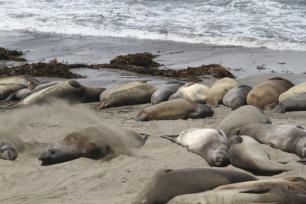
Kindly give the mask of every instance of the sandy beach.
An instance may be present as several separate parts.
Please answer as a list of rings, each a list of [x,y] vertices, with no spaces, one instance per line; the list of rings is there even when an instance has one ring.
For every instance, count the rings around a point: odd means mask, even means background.
[[[121,155],[109,161],[82,158],[60,164],[49,166],[40,166],[35,150],[18,155],[17,161],[8,161],[0,160],[0,203],[66,203],[102,203],[109,204],[130,203],[131,199],[144,187],[156,170],[166,168],[208,167],[207,162],[199,156],[189,152],[184,148],[159,137],[166,134],[176,134],[188,128],[198,128],[215,127],[232,110],[222,105],[214,109],[215,113],[212,117],[201,119],[137,122],[133,118],[140,109],[151,104],[127,106],[97,110],[98,103],[70,105],[61,102],[52,105],[38,106],[0,111],[0,127],[10,131],[17,135],[23,140],[29,142],[53,143],[61,139],[67,134],[75,130],[101,123],[113,126],[127,127],[150,135],[145,145],[131,155]],[[158,41],[115,38],[89,37],[55,35],[36,33],[8,32],[0,31],[0,45],[7,48],[21,50],[26,53],[25,57],[29,62],[48,61],[55,58],[59,61],[67,61],[71,63],[104,63],[118,55],[146,51],[161,55],[155,60],[165,66],[160,67],[178,69],[205,64],[219,63],[231,70],[240,84],[255,85],[273,76],[282,76],[295,83],[306,82],[306,77],[304,73],[306,61],[305,52],[291,51],[274,51],[262,48],[223,47],[209,46],[202,44],[191,44],[166,41]],[[145,79],[158,88],[170,78],[155,77],[116,70],[99,70],[75,69],[75,73],[87,75],[86,79],[77,80],[89,86],[106,88],[118,83]],[[298,176],[306,178],[306,166],[295,161],[300,158],[296,155],[262,145],[275,161],[288,161],[287,167],[291,170],[272,177],[279,178]],[[280,114],[267,111],[266,114],[270,116],[273,123],[306,126],[306,112],[293,112]],[[201,82],[210,86],[214,83],[215,79],[211,77]],[[40,81],[50,81],[58,79],[39,77]],[[266,69],[257,71],[256,67],[263,65]],[[224,168],[242,170],[230,165]]]

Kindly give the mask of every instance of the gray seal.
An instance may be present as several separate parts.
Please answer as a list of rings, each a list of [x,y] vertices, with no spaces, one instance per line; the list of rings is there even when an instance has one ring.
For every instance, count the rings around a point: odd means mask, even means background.
[[[274,111],[276,112],[283,113],[293,111],[306,111],[306,93],[304,93],[290,97],[287,98],[282,101],[275,107]]]
[[[306,131],[302,126],[285,125],[263,124],[256,123],[254,124],[250,124],[236,129],[236,130],[232,131],[231,135],[247,135],[262,143],[271,145],[271,147],[283,150],[284,151],[292,153],[295,153],[302,158],[306,157]]]
[[[224,95],[223,99],[223,103],[224,105],[229,107],[233,109],[231,110],[234,110],[244,105],[246,105],[246,99],[247,95],[252,88],[253,87],[251,87],[247,85],[240,85],[238,86],[233,88]]]
[[[266,115],[264,114],[263,110],[254,106],[248,105],[239,108],[233,111],[226,116],[219,124],[216,128],[216,129],[223,130],[228,136],[231,132],[231,131],[239,127],[241,127],[248,124],[255,123],[271,123],[271,122],[270,118]]]
[[[208,106],[204,104],[199,104],[193,101],[182,99],[174,99],[169,101],[168,101],[146,107],[139,111],[136,116],[136,120],[138,121],[161,120],[172,120],[192,118],[202,118],[209,117],[213,115],[213,110]]]
[[[138,148],[142,147],[147,139],[148,135],[137,132],[133,130],[117,127],[111,127],[101,124],[99,126],[95,126],[81,129],[73,132],[65,136],[64,139],[54,144],[48,146],[45,150],[40,153],[39,159],[42,163],[43,166],[68,161],[82,157],[92,158],[93,159],[110,158],[121,153],[128,154],[130,149]]]
[[[168,100],[169,96],[175,93],[180,87],[184,85],[184,83],[183,82],[175,81],[171,81],[169,82],[168,82],[163,86],[155,91],[151,97],[151,102],[153,105],[156,104],[163,102]]]
[[[228,139],[224,132],[208,128],[201,129],[197,129],[193,128],[194,129],[188,129],[182,132],[178,135],[165,135],[160,137],[165,138],[171,141],[181,145],[187,148],[187,150],[196,154],[197,154],[205,159],[209,165],[221,167],[225,166],[229,164],[228,151]]]
[[[216,187],[227,184],[240,182],[258,180],[253,176],[239,171],[223,169],[201,168],[189,168],[185,169],[174,170],[170,169],[162,169],[156,172],[145,187],[136,197],[131,204],[154,204],[167,203],[168,201],[176,196],[184,194],[196,193],[205,191],[210,190]]]
[[[229,157],[231,164],[237,167],[251,172],[257,175],[273,175],[281,173],[289,170],[279,163],[275,161],[270,159],[270,155],[265,151],[257,141],[252,138],[248,136],[232,136],[229,141]]]

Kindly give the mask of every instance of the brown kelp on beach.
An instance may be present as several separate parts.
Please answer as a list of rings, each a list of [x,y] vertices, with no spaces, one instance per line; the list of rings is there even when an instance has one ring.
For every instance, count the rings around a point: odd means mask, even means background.
[[[0,47],[0,60],[4,60],[21,61],[27,61],[23,58],[18,57],[22,55],[23,55],[22,51],[12,50],[6,49],[2,47]]]
[[[117,69],[142,74],[146,74],[154,76],[174,77],[175,78],[187,79],[193,81],[201,81],[199,77],[201,75],[212,75],[216,78],[222,78],[226,77],[235,78],[235,77],[232,73],[222,66],[218,64],[203,65],[198,67],[189,67],[185,69],[176,70],[172,69],[159,69],[158,67],[163,66],[153,60],[157,56],[147,52],[143,52],[145,53],[140,53],[124,55],[117,56],[115,59],[111,60],[109,64],[76,64],[60,63],[55,60],[57,59],[52,60],[48,63],[41,62],[10,67],[6,66],[1,67],[0,72],[0,76],[3,77],[20,75],[41,76],[49,77],[72,78],[85,78],[85,76],[80,75],[72,73],[69,69],[79,68],[102,69]]]

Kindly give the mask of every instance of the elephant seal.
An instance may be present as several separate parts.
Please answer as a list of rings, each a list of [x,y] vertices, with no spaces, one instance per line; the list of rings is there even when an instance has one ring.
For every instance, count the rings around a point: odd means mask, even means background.
[[[100,104],[100,109],[111,107],[121,106],[128,105],[133,105],[138,104],[149,103],[152,95],[156,89],[151,85],[146,83],[146,81],[136,81],[138,82],[133,82],[129,83],[121,84],[109,89],[105,90],[100,96],[101,106]]]
[[[40,104],[45,103],[52,101],[52,99],[57,99],[66,100],[70,102],[92,102],[99,101],[99,97],[101,93],[106,89],[102,88],[93,88],[84,86],[78,82],[74,80],[68,80],[70,81],[62,82],[57,84],[40,90],[31,94],[22,100],[19,104],[20,105]]]
[[[164,102],[147,107],[144,108],[137,113],[136,118],[137,121],[161,120],[172,120],[192,118],[202,118],[209,117],[213,115],[213,110],[208,106],[204,104],[199,104],[195,102],[183,99],[175,99],[168,101]]]
[[[31,90],[27,88],[22,88],[24,89],[21,89],[13,93],[6,98],[6,101],[15,100],[13,101],[18,101],[22,100],[26,97],[32,93],[32,91]]]
[[[248,93],[247,98],[247,104],[249,105],[253,105],[262,108],[274,108],[279,102],[278,97],[279,99],[280,93],[281,94],[286,91],[290,88],[294,86],[294,84],[288,80],[280,77],[275,77],[270,79],[269,79],[259,84]]]
[[[306,93],[303,93],[301,94],[289,97],[280,102],[274,109],[273,111],[281,113],[292,111],[306,111]]]
[[[262,143],[271,145],[271,147],[280,149],[287,152],[295,153],[302,158],[306,157],[306,131],[303,127],[299,126],[287,125],[279,125],[267,124],[253,123],[255,124],[250,124],[236,129],[232,131],[231,135],[247,135]]]
[[[151,102],[153,105],[156,104],[163,102],[168,100],[169,97],[177,91],[180,87],[184,85],[184,83],[183,82],[173,81],[169,81],[171,82],[167,82],[163,87],[159,88],[155,91],[151,97]]]
[[[200,193],[185,195],[178,196],[167,203],[169,204],[304,204],[306,199],[306,194],[301,194],[294,192],[290,192],[282,188],[274,187],[260,187],[262,188],[238,189],[215,190],[204,192],[205,193]]]
[[[207,94],[210,88],[205,85],[191,82],[186,84],[185,85],[180,87],[176,92],[169,97],[169,100],[180,98],[181,98],[197,102],[198,103],[206,103]]]
[[[187,148],[187,150],[196,154],[197,154],[205,159],[209,165],[221,167],[225,166],[229,164],[228,151],[228,139],[224,132],[212,129],[206,128],[202,129],[198,129],[192,128],[194,129],[188,129],[182,132],[178,135],[165,135],[160,137],[165,138],[171,141],[181,145]]]
[[[241,127],[248,124],[255,123],[271,123],[271,121],[268,116],[266,116],[262,110],[254,106],[248,105],[239,108],[233,111],[226,116],[219,124],[216,129],[223,130],[228,136],[231,132],[231,131],[239,127]]]
[[[306,82],[305,82],[298,84],[292,87],[286,91],[282,93],[279,97],[279,101],[281,102],[290,97],[305,93],[306,93]]]
[[[248,136],[234,136],[229,139],[229,148],[228,153],[231,164],[237,167],[251,172],[257,175],[264,175],[269,176],[281,173],[289,170],[286,169],[279,163],[270,159],[270,155],[265,151],[257,141],[252,138]]]
[[[148,136],[149,135],[144,134],[128,129],[117,127],[109,127],[109,126],[100,124],[99,126],[95,126],[81,129],[73,132],[65,136],[63,140],[54,144],[50,145],[40,154],[39,159],[42,163],[43,166],[68,161],[82,157],[97,159],[111,157],[115,155],[123,153],[124,154],[129,153],[129,149],[139,148],[143,146]]]
[[[224,96],[222,101],[224,105],[232,108],[232,110],[234,110],[244,105],[246,105],[246,99],[247,95],[252,88],[252,87],[245,85],[240,85],[238,86],[233,88],[227,92]]]
[[[3,100],[10,96],[12,94],[19,90],[26,88],[27,87],[22,84],[0,84],[0,100]]]
[[[185,169],[174,170],[170,169],[162,169],[157,171],[153,176],[145,187],[136,197],[131,204],[150,204],[167,203],[171,199],[176,196],[184,194],[195,193],[210,190],[216,187],[227,184],[240,182],[258,180],[253,176],[239,171],[222,169],[202,168],[189,168]]]
[[[207,96],[207,103],[211,105],[217,106],[221,103],[224,96],[228,91],[237,86],[238,86],[238,84],[235,80],[226,77],[226,78],[221,79],[216,81],[213,85],[209,90]]]
[[[31,89],[31,90],[35,88],[40,82],[32,77],[24,75],[25,76],[17,76],[2,78],[0,78],[0,84],[20,84],[27,88]]]
[[[284,179],[276,178],[270,178],[253,181],[242,182],[242,183],[229,184],[217,187],[214,190],[238,189],[261,188],[262,187],[275,187],[282,188],[285,190],[292,192],[302,193],[306,193],[306,179],[305,179],[301,177],[289,177]]]

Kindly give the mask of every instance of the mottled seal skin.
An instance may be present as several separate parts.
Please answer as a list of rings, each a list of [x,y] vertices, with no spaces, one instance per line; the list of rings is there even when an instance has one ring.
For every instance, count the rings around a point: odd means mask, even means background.
[[[77,158],[84,157],[95,159],[99,159],[104,158],[111,157],[118,154],[125,153],[129,153],[129,149],[139,148],[143,146],[149,135],[144,134],[128,129],[117,127],[111,127],[104,125],[100,124],[99,126],[95,126],[81,129],[73,132],[64,137],[64,139],[54,144],[48,146],[45,150],[40,153],[39,159],[42,163],[43,166],[49,165],[72,160]]]
[[[228,204],[305,204],[306,194],[300,194],[295,192],[291,192],[286,190],[282,188],[274,187],[259,187],[261,188],[237,189],[214,190],[201,193],[185,195],[178,196],[171,200],[168,204]]]
[[[259,84],[248,93],[247,98],[247,104],[249,105],[253,105],[262,108],[269,108],[271,109],[275,107],[279,102],[278,97],[279,99],[280,93],[281,94],[286,91],[290,88],[294,86],[294,84],[288,80],[280,77],[275,77],[270,79],[269,79]]]
[[[306,157],[306,131],[303,127],[290,125],[281,125],[265,124],[253,123],[255,124],[250,124],[236,129],[232,131],[231,135],[247,135],[262,143],[271,145],[271,147],[283,150],[284,151],[292,153],[295,153],[302,158]]]
[[[265,151],[257,141],[252,138],[248,136],[232,136],[229,141],[229,149],[228,151],[231,164],[237,167],[251,172],[257,175],[264,175],[269,176],[281,173],[288,170],[284,166],[277,162],[270,159],[270,155]]]
[[[180,98],[182,98],[188,100],[194,101],[198,103],[206,103],[206,100],[209,89],[209,87],[205,86],[207,85],[190,82],[181,87],[173,94],[169,97],[169,100]]]
[[[69,80],[71,81],[62,82],[55,85],[49,86],[38,91],[34,92],[22,100],[19,104],[19,105],[23,105],[38,104],[47,103],[53,100],[54,99],[58,99],[65,100],[72,103],[79,102],[92,102],[99,101],[99,97],[101,93],[106,89],[102,88],[93,88],[85,86],[74,80]]]
[[[251,105],[247,105],[239,108],[233,111],[226,116],[219,124],[216,128],[217,129],[222,130],[226,133],[227,137],[231,132],[233,130],[239,127],[245,126],[245,125],[253,123],[271,123],[271,121],[269,117],[264,114],[263,110]]]
[[[293,111],[306,111],[306,93],[304,93],[290,97],[287,98],[282,101],[275,107],[273,111],[277,112],[282,113]]]
[[[212,116],[214,112],[213,111],[210,107],[204,104],[199,104],[195,102],[183,99],[175,99],[168,101],[164,102],[147,107],[144,108],[138,112],[135,119],[138,121],[161,120],[172,120],[192,118],[203,118]]]
[[[228,151],[228,139],[224,132],[208,128],[201,129],[197,129],[193,128],[194,129],[188,129],[182,132],[178,135],[165,135],[160,137],[165,138],[171,141],[186,147],[188,151],[195,153],[199,155],[205,159],[209,165],[221,167],[225,166],[229,164]]]
[[[136,81],[138,82],[133,82],[129,83],[121,84],[114,87],[106,90],[100,95],[100,99],[101,103],[100,105],[100,109],[104,108],[120,106],[129,105],[148,103],[150,102],[152,94],[153,94],[156,89],[156,88],[151,85],[146,83],[146,81]]]
[[[184,85],[184,83],[182,82],[175,81],[171,81],[169,82],[168,82],[163,86],[155,91],[151,97],[151,102],[153,105],[156,104],[163,102],[168,100],[169,97],[177,91],[180,87]]]
[[[213,85],[209,90],[207,96],[207,104],[214,105],[212,106],[217,106],[221,103],[224,96],[228,91],[237,86],[238,86],[238,84],[235,80],[226,77],[226,78],[221,79],[216,81]]]
[[[279,97],[279,102],[281,102],[290,97],[296,96],[297,95],[302,94],[306,92],[306,82],[305,82],[298,84],[292,87],[286,91],[282,93]]]
[[[232,108],[232,110],[234,110],[244,105],[246,105],[246,101],[247,95],[252,88],[252,87],[245,85],[240,85],[238,86],[233,88],[224,95],[223,99],[223,103],[224,105]]]
[[[196,193],[201,192],[207,191],[219,186],[227,184],[248,181],[257,180],[255,177],[245,173],[233,170],[220,169],[204,168],[189,168],[185,169],[174,170],[170,169],[162,169],[156,172],[145,187],[136,197],[131,204],[156,204],[167,203],[171,199],[176,196],[184,194]]]

